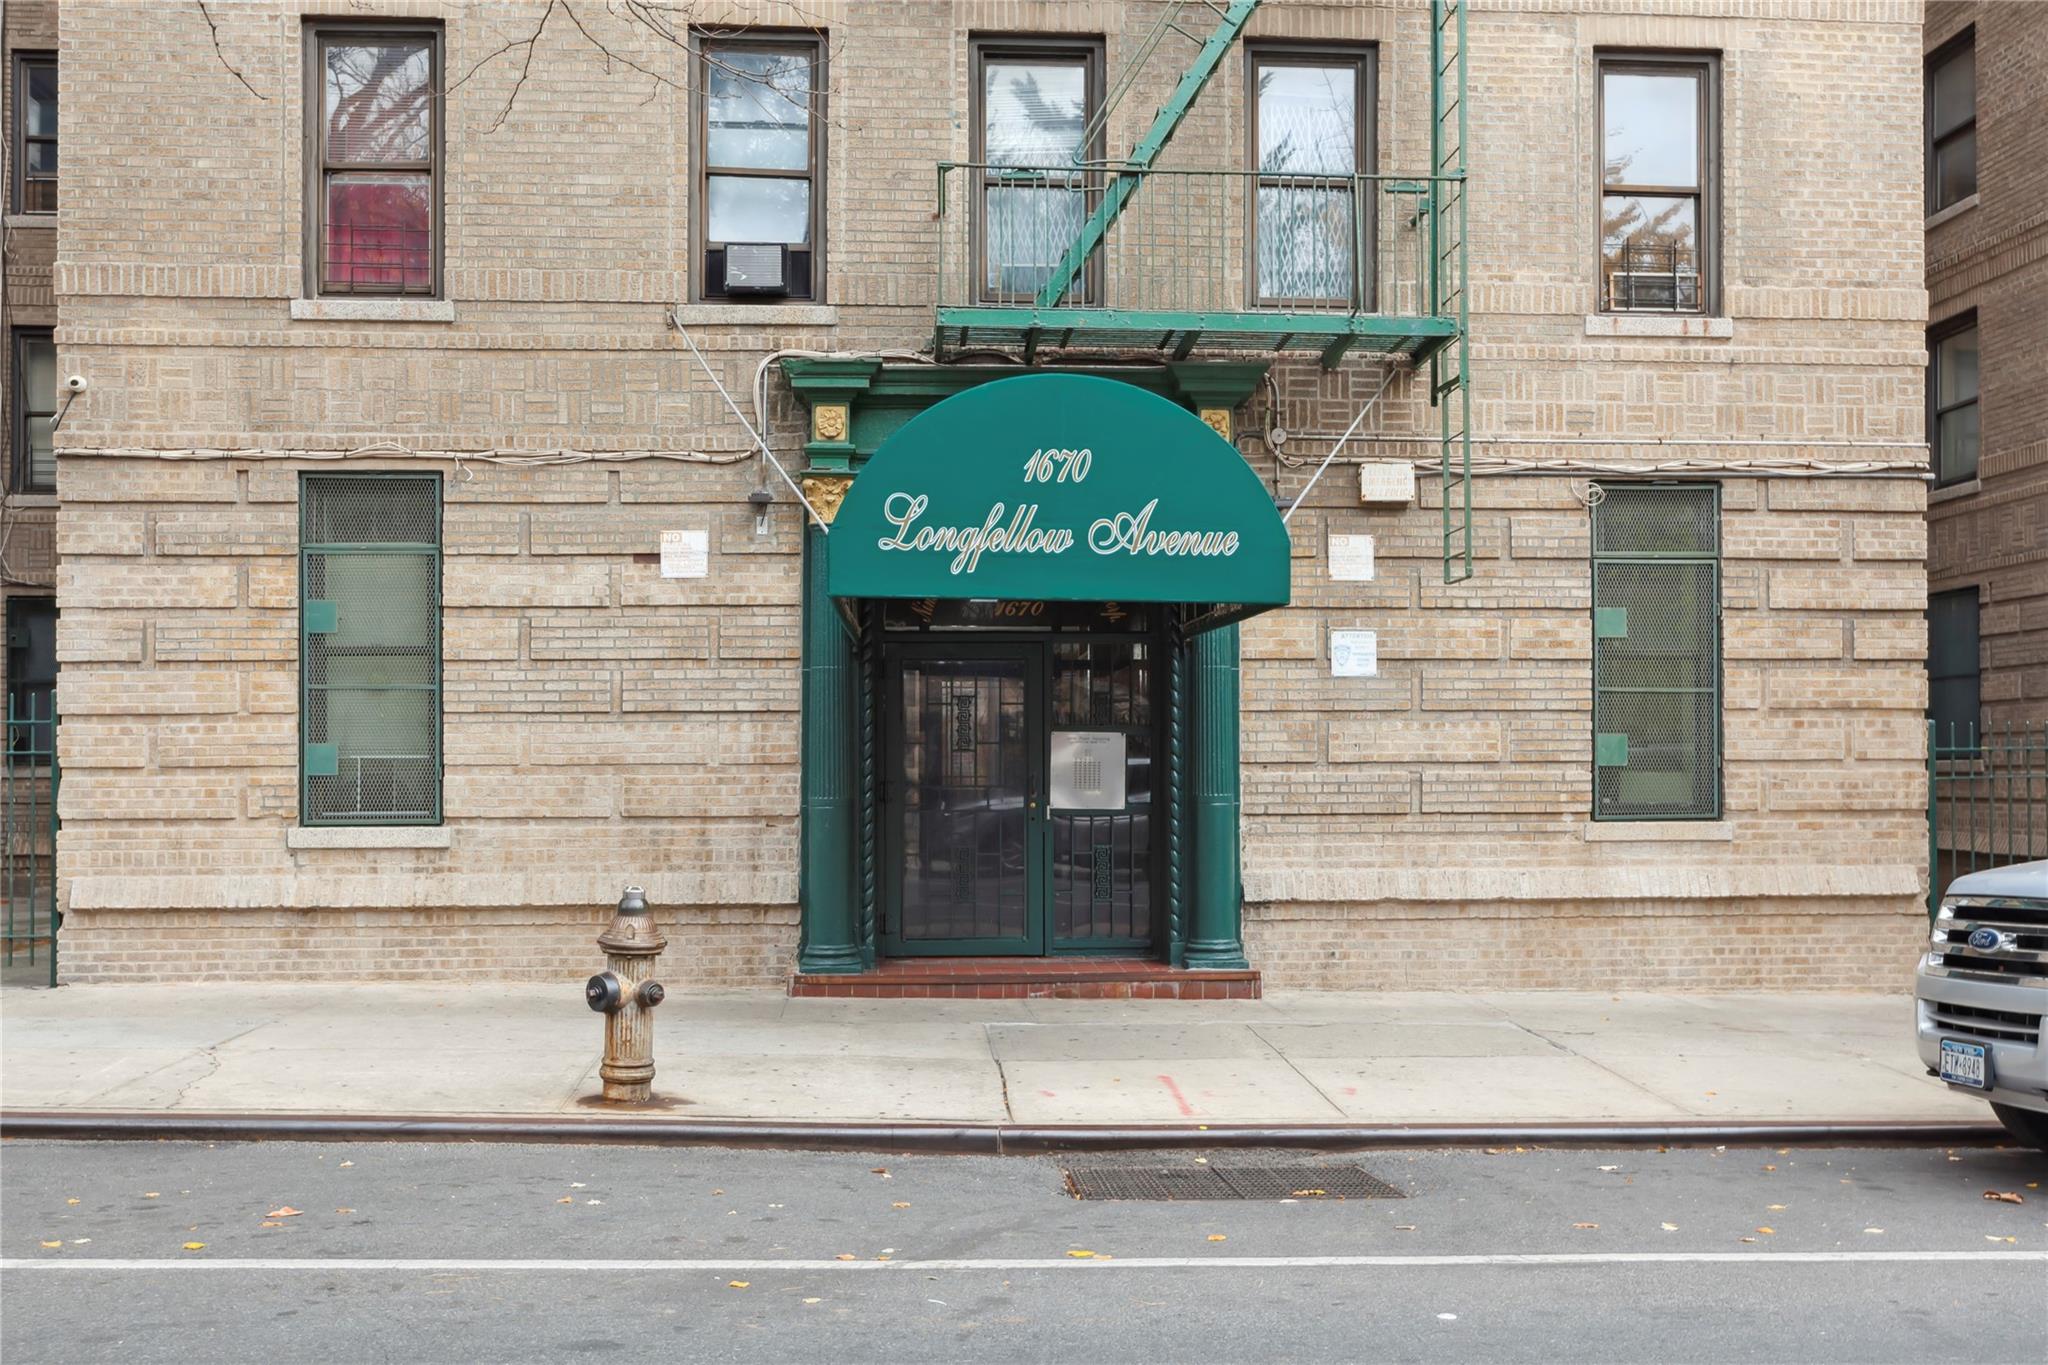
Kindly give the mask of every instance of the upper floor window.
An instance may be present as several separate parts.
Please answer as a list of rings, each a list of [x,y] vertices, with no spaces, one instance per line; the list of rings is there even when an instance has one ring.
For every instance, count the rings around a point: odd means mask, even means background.
[[[700,74],[696,86],[696,236],[701,245],[700,295],[705,299],[816,299],[822,294],[822,118],[825,51],[819,39],[699,39],[697,54]]]
[[[441,282],[442,118],[441,33],[438,27],[375,28],[336,26],[308,29],[308,201],[305,215],[311,294],[438,296]]]
[[[1978,477],[1979,429],[1978,325],[1974,310],[1929,330],[1928,441],[1936,487],[1964,482]]]
[[[13,113],[14,145],[10,150],[14,173],[10,194],[14,211],[24,213],[56,213],[58,189],[58,71],[56,55],[44,53],[16,54],[13,76],[15,107]]]
[[[1602,134],[1600,307],[1607,312],[1706,312],[1715,296],[1717,227],[1714,182],[1717,60],[1710,56],[1603,55],[1598,59]]]
[[[976,209],[977,272],[984,302],[1028,302],[1043,288],[1078,237],[1095,198],[1080,163],[1100,152],[1099,129],[1091,138],[1091,125],[1101,100],[1102,48],[1097,40],[1044,40],[1021,42],[986,40],[975,43],[973,155],[980,179]],[[1076,277],[1064,301],[1084,303],[1099,293],[1098,265],[1094,261]]]
[[[56,357],[52,331],[47,328],[16,328],[13,335],[13,456],[9,473],[10,492],[54,492],[55,486],[54,434],[51,423],[57,409]]]
[[[1925,110],[1927,213],[1932,214],[1977,193],[1976,94],[1973,29],[1967,29],[1927,57],[1925,81]]]
[[[1355,178],[1371,171],[1373,68],[1368,52],[1255,48],[1252,57],[1252,138],[1257,176],[1255,229],[1258,303],[1335,303],[1370,307],[1374,215],[1371,187]]]

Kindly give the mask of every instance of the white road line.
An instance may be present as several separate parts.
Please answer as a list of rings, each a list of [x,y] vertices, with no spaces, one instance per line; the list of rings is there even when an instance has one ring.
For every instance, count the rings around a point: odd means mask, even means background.
[[[602,1273],[850,1271],[863,1272],[991,1272],[1084,1269],[1271,1269],[1304,1268],[1556,1267],[1647,1264],[1861,1264],[1967,1262],[2048,1265],[2048,1251],[1970,1251],[1660,1252],[1398,1255],[1142,1257],[841,1260],[831,1259],[536,1259],[242,1258],[190,1255],[179,1258],[0,1258],[0,1271],[89,1271],[101,1273],[228,1270],[278,1272],[598,1272]]]

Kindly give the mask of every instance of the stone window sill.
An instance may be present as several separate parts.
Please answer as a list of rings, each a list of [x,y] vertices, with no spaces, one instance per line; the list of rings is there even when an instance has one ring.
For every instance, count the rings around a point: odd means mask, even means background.
[[[443,849],[452,847],[452,830],[445,826],[338,826],[334,827],[295,827],[287,830],[287,846],[292,849],[374,849],[378,848]]]
[[[290,300],[290,317],[295,320],[336,321],[377,321],[431,323],[451,323],[455,321],[454,303],[450,300],[382,298],[301,298]]]
[[[1979,196],[1974,193],[1925,218],[1923,231],[1931,231],[1977,207],[1979,203]]]
[[[673,309],[677,324],[685,327],[734,325],[830,327],[838,324],[837,310],[835,306],[811,304],[739,304],[722,302],[682,305]]]
[[[1584,826],[1583,837],[1585,842],[1733,842],[1733,823],[1725,821],[1591,821]]]
[[[42,229],[55,230],[58,226],[58,216],[54,213],[9,213],[4,216],[4,226],[9,229]]]
[[[1957,483],[1938,487],[1929,486],[1928,504],[1932,506],[1969,497],[1981,491],[1981,481],[1975,478]]]
[[[1688,315],[1594,314],[1585,316],[1584,334],[1588,336],[1671,338],[1685,337],[1723,339],[1731,338],[1734,333],[1732,318]]]

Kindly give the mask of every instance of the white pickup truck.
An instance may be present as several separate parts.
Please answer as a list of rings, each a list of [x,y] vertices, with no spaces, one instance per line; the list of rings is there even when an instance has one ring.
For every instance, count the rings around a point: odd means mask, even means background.
[[[1985,1097],[2002,1124],[2021,1142],[2048,1150],[2048,1049],[2042,1038],[2043,1016],[2048,1013],[2048,860],[1971,873],[1952,882],[1942,899],[1916,977],[1918,1051],[1929,1072],[1953,1088]]]

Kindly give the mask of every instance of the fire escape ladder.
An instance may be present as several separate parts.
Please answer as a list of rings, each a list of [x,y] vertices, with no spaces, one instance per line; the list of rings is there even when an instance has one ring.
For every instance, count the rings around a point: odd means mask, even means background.
[[[1445,344],[1430,354],[1430,400],[1439,410],[1441,472],[1443,581],[1454,584],[1473,577],[1467,228],[1467,0],[1432,0],[1431,62],[1432,162],[1428,216],[1431,268],[1429,274],[1430,313],[1455,319],[1455,330]]]
[[[1188,112],[1262,0],[1232,0],[1165,104],[1158,110],[1149,131],[1107,180],[1101,199],[1036,296],[1036,307],[1053,308],[1071,287]],[[1171,7],[1137,50],[1139,61],[1150,54],[1168,27],[1184,33],[1175,20],[1180,7]],[[1135,78],[1135,63],[1117,83],[1118,98],[1129,89]],[[1107,102],[1098,119],[1107,119]],[[1078,154],[1085,156],[1085,138]]]

